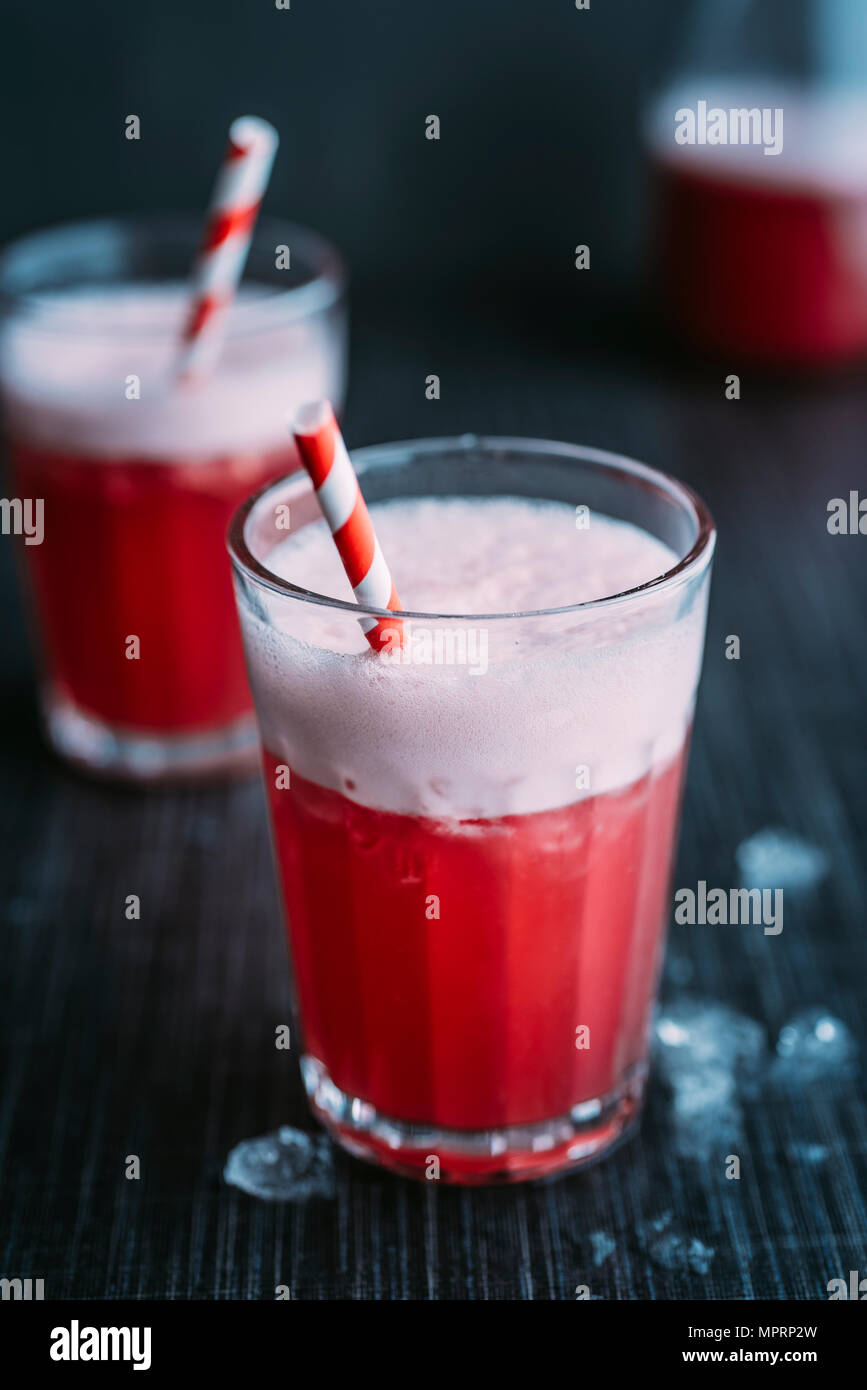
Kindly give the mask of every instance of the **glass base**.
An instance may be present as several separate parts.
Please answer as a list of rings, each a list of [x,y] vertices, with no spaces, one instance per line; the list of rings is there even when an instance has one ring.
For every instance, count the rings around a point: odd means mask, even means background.
[[[583,1102],[564,1115],[543,1121],[488,1130],[456,1130],[390,1119],[363,1100],[345,1094],[333,1082],[323,1064],[307,1054],[301,1060],[303,1080],[313,1111],[338,1143],[351,1154],[405,1176],[461,1185],[508,1183],[539,1179],[584,1167],[605,1156],[635,1130],[641,1109],[648,1067],[644,1062],[632,1067],[619,1087],[600,1098]]]
[[[82,712],[64,697],[48,691],[42,698],[43,717],[49,741],[60,755],[77,766],[99,776],[147,783],[216,777],[239,777],[253,774],[259,768],[259,746],[255,720],[252,713],[218,729],[177,735],[163,735],[116,728]]]

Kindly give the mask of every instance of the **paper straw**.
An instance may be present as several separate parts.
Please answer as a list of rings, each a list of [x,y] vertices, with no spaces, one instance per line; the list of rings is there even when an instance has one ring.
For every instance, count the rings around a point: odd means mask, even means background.
[[[400,600],[379,543],[350,458],[329,402],[324,400],[303,405],[294,416],[292,430],[302,461],[312,481],[318,502],[334,539],[342,563],[357,601],[364,606],[400,610]],[[399,621],[369,616],[359,617],[360,624],[371,647],[378,652],[391,650],[404,644],[403,624]]]
[[[276,130],[267,122],[257,117],[245,116],[235,120],[230,127],[228,144],[217,178],[192,274],[192,297],[183,333],[178,376],[185,380],[196,379],[206,375],[213,368],[222,346],[227,314],[244,270],[260,205],[265,192],[279,140]]]

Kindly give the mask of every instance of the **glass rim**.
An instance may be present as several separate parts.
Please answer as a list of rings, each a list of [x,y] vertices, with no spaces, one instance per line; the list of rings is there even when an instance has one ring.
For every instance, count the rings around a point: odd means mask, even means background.
[[[227,336],[234,338],[263,331],[263,320],[273,318],[275,310],[301,320],[329,308],[342,297],[348,282],[348,268],[342,254],[330,240],[314,229],[274,216],[264,215],[257,219],[252,246],[264,235],[276,236],[275,244],[286,243],[311,267],[311,277],[300,285],[283,289],[269,286],[269,293],[237,306],[233,324],[228,325]],[[57,223],[27,232],[6,243],[0,250],[0,315],[29,310],[37,318],[45,309],[45,291],[9,288],[8,279],[17,259],[32,250],[50,252],[56,245],[58,261],[64,255],[64,244],[70,236],[117,233],[130,236],[189,234],[194,248],[201,238],[204,215],[190,211],[157,211],[109,215]],[[130,331],[115,325],[83,324],[71,304],[69,324],[59,323],[53,303],[50,334],[82,336]],[[136,336],[155,337],[165,334],[165,326],[156,324],[135,327]],[[251,277],[253,284],[266,282]],[[256,316],[257,322],[243,322]],[[130,276],[134,283],[142,277]],[[90,282],[82,278],[82,287]]]
[[[690,514],[697,528],[696,538],[686,555],[667,571],[629,589],[590,600],[552,608],[464,614],[383,609],[311,592],[275,575],[252,554],[246,541],[246,525],[255,508],[270,494],[280,492],[284,501],[286,487],[312,492],[312,484],[303,469],[266,484],[242,502],[230,520],[225,540],[233,566],[256,584],[293,601],[361,616],[442,622],[488,623],[506,619],[521,620],[601,610],[639,602],[648,596],[677,589],[707,568],[715,548],[716,528],[708,507],[691,488],[668,474],[627,457],[588,446],[513,436],[470,435],[427,438],[367,446],[349,452],[360,478],[378,462],[396,462],[420,453],[472,451],[493,454],[504,451],[563,455],[576,462],[589,462],[621,473],[632,484],[655,488]]]

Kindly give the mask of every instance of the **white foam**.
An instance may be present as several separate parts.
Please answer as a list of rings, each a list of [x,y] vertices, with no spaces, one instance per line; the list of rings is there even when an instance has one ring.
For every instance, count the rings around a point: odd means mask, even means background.
[[[652,105],[647,125],[647,137],[656,156],[662,161],[711,176],[815,192],[818,196],[862,194],[867,190],[867,96],[861,91],[811,88],[760,76],[750,79],[730,80],[696,77],[681,81],[662,92]],[[782,109],[783,148],[778,155],[766,156],[762,144],[676,144],[676,112],[683,107],[695,110],[699,99],[724,110]]]
[[[679,751],[690,723],[703,637],[704,602],[688,604],[668,591],[612,608],[529,618],[417,620],[407,623],[410,655],[438,653],[425,634],[451,633],[453,656],[468,655],[465,664],[387,663],[370,651],[354,615],[257,590],[255,605],[242,607],[249,667],[266,746],[298,774],[371,807],[439,818],[465,820],[547,809],[629,784]],[[676,557],[665,545],[636,528],[593,513],[588,530],[577,530],[572,507],[519,498],[398,500],[371,509],[404,609],[441,614],[522,612],[589,601],[648,582],[671,567]],[[266,563],[279,576],[319,593],[348,600],[352,597],[325,525],[317,521],[274,549]]]
[[[252,306],[263,291],[242,291],[227,318],[227,336],[215,371],[203,384],[179,389],[175,379],[180,331],[188,306],[188,288],[179,284],[147,287],[123,285],[41,296],[34,311],[9,318],[0,337],[0,386],[8,431],[34,444],[104,459],[179,457],[192,460],[238,450],[260,450],[287,445],[286,413],[311,397],[326,396],[339,404],[344,392],[343,343],[328,315],[289,319],[274,305],[256,319]],[[127,379],[134,375],[140,379],[140,399],[127,399]],[[255,331],[235,331],[255,318]]]

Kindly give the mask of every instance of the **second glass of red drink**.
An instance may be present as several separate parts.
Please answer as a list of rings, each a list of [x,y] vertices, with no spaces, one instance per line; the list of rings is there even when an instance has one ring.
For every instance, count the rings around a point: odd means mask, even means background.
[[[154,218],[89,223],[38,233],[10,247],[0,259],[0,386],[13,492],[43,506],[44,537],[23,547],[40,665],[43,712],[50,739],[61,753],[92,771],[144,780],[254,768],[257,741],[223,539],[229,517],[249,491],[297,466],[298,456],[286,426],[287,408],[324,391],[343,401],[346,347],[345,271],[338,253],[316,234],[280,221],[260,220],[251,244],[244,285],[229,309],[219,360],[202,382],[179,384],[176,369],[189,297],[189,272],[202,236],[200,218]]]

